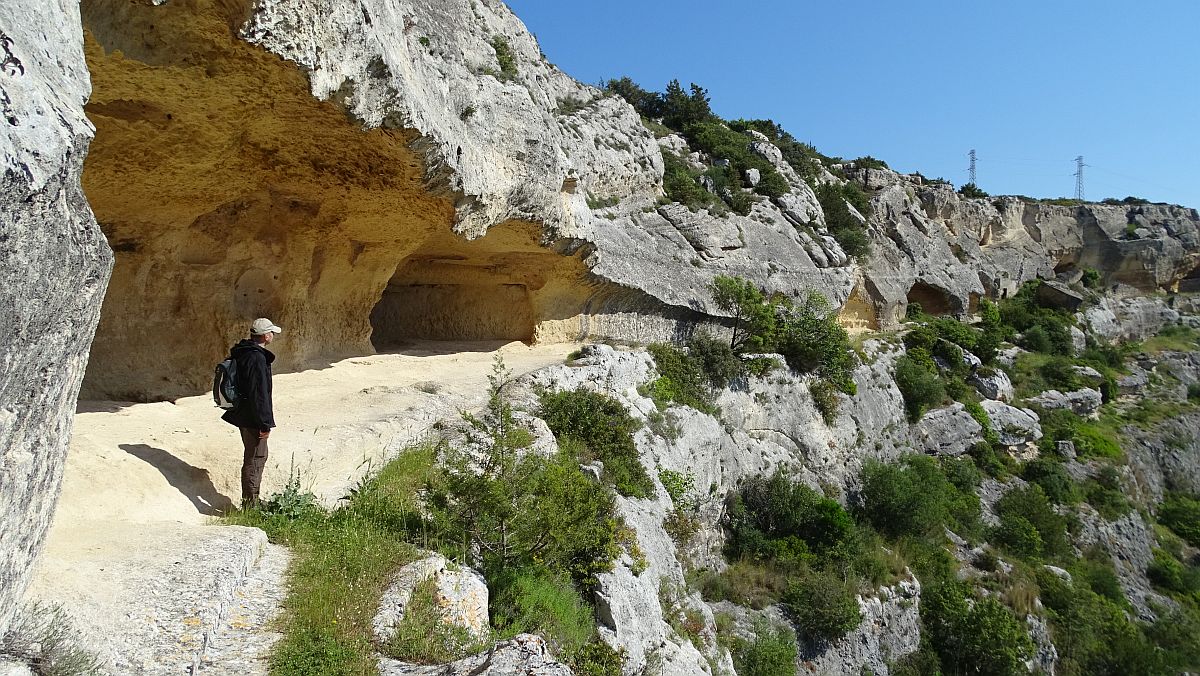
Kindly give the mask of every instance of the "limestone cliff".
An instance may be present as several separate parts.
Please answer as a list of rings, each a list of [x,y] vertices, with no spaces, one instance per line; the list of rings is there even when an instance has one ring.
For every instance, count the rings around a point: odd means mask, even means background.
[[[717,274],[737,274],[783,294],[816,288],[844,308],[847,324],[891,327],[912,298],[934,309],[964,310],[982,293],[1001,294],[1025,280],[1069,267],[1101,264],[1138,287],[1170,287],[1196,267],[1196,212],[1173,208],[1057,207],[1014,200],[966,200],[945,189],[887,171],[844,169],[872,194],[874,258],[861,264],[847,257],[829,233],[813,191],[765,137],[749,135],[748,147],[778,169],[789,192],[754,204],[748,215],[716,215],[662,202],[663,145],[703,167],[723,160],[692,151],[678,135],[656,139],[624,100],[576,82],[548,63],[519,19],[499,0],[303,1],[196,0],[149,3],[127,0],[83,0],[87,55],[97,91],[87,111],[99,129],[83,182],[118,259],[84,389],[86,396],[138,400],[193,393],[204,387],[209,367],[255,316],[268,315],[289,330],[279,345],[283,370],[322,365],[332,359],[388,347],[408,338],[558,340],[597,336],[642,341],[682,335],[717,314],[704,287]],[[153,348],[149,336],[171,335],[168,349]],[[1125,221],[1139,223],[1140,240],[1127,239]]]
[[[40,550],[57,498],[76,398],[98,316],[100,298],[110,271],[111,256],[81,190],[79,176],[93,129],[82,113],[89,90],[77,8],[70,2],[53,0],[29,4],[6,3],[0,7],[0,194],[0,526],[0,637],[4,634],[29,579],[29,566]]]

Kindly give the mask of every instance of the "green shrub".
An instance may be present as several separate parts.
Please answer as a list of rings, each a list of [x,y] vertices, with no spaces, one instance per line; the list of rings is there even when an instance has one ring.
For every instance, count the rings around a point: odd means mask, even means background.
[[[1026,464],[1022,471],[1021,477],[1028,482],[1040,486],[1050,501],[1056,504],[1072,504],[1078,500],[1072,480],[1061,462],[1047,457],[1040,457]]]
[[[677,131],[686,131],[691,125],[711,121],[713,116],[707,91],[695,83],[691,83],[689,91],[685,91],[678,80],[672,80],[666,87],[664,93],[660,95],[661,109],[658,111],[665,125]]]
[[[739,131],[755,130],[765,135],[782,153],[784,158],[802,178],[810,182],[821,173],[822,163],[833,164],[841,160],[823,155],[811,145],[798,140],[772,120],[739,120],[729,121],[730,128]]]
[[[596,631],[592,608],[586,603],[567,576],[539,568],[530,568],[505,572],[492,581],[493,591],[490,604],[491,624],[503,635],[514,635],[518,633],[535,633],[545,638],[554,654],[567,656],[576,654],[595,638]]]
[[[914,422],[920,419],[926,409],[940,404],[945,396],[945,391],[941,381],[933,370],[917,361],[911,354],[906,354],[897,360],[894,379],[904,399],[909,421]]]
[[[945,582],[927,587],[922,593],[921,614],[923,627],[928,631],[930,642],[939,656],[942,668],[947,673],[956,674],[967,673],[1012,676],[1028,674],[1023,662],[1033,656],[1034,647],[1022,622],[993,597],[977,600],[972,607],[968,600],[968,588],[960,582]]]
[[[869,459],[862,469],[862,516],[877,530],[892,537],[926,537],[941,534],[943,527],[949,527],[967,538],[977,534],[979,528],[980,506],[973,490],[961,491],[950,482],[934,459],[923,455],[904,456],[898,464],[885,464]]]
[[[969,456],[961,456],[953,458],[944,458],[941,463],[943,472],[947,479],[955,488],[964,493],[973,493],[982,481],[983,475],[974,459]]]
[[[722,389],[728,386],[731,380],[739,376],[743,369],[741,361],[728,343],[717,339],[706,333],[698,333],[688,341],[688,358],[697,365],[713,388]]]
[[[495,35],[492,40],[492,46],[495,51],[502,79],[511,79],[517,77],[518,71],[515,56],[509,43],[505,37],[500,35]]]
[[[729,511],[730,538],[727,545],[730,556],[799,563],[809,560],[811,554],[823,553],[851,539],[854,532],[854,521],[837,502],[824,497],[804,484],[791,481],[779,471],[769,476],[749,477],[737,494]]]
[[[967,453],[984,473],[993,478],[1002,479],[1007,477],[1013,470],[1015,463],[1007,453],[997,453],[996,449],[989,443],[982,441],[976,443]]]
[[[856,184],[846,183],[841,185],[833,184],[823,184],[817,188],[816,195],[824,213],[828,230],[848,256],[862,260],[870,255],[870,241],[866,233],[866,225],[852,213],[847,204],[853,205],[863,217],[870,217],[869,203],[861,189]]]
[[[966,198],[985,198],[989,197],[989,194],[981,189],[974,183],[966,183],[958,189],[959,194]]]
[[[999,526],[994,529],[992,538],[995,542],[1014,555],[1026,560],[1036,560],[1041,558],[1043,554],[1044,544],[1037,528],[1028,520],[1022,516],[1010,514],[1002,518]]]
[[[1075,390],[1079,385],[1079,377],[1075,374],[1073,361],[1067,357],[1059,355],[1055,355],[1045,362],[1041,369],[1042,375],[1048,385],[1063,391]]]
[[[827,381],[815,381],[810,387],[810,391],[814,404],[827,425],[832,425],[836,420],[839,407],[839,401],[837,388]]]
[[[602,640],[596,639],[586,644],[569,659],[570,664],[576,676],[622,676],[625,653],[624,649],[615,649]]]
[[[818,641],[834,641],[856,628],[861,622],[861,614],[854,589],[843,580],[829,572],[812,572],[794,581],[781,598],[783,607],[799,632]]]
[[[1104,465],[1094,479],[1085,482],[1084,492],[1086,501],[1102,515],[1107,520],[1112,521],[1129,512],[1132,508],[1125,496],[1118,471],[1112,465]]]
[[[796,304],[781,305],[782,315],[778,322],[773,342],[776,351],[783,355],[789,367],[800,373],[815,373],[835,386],[838,390],[847,394],[855,394],[856,386],[852,377],[857,360],[846,331],[837,321],[837,311],[822,294],[810,291]]]
[[[1200,547],[1200,500],[1180,493],[1170,492],[1158,509],[1158,521],[1185,540],[1194,547]]]
[[[1082,274],[1081,282],[1085,288],[1096,290],[1101,288],[1103,281],[1100,272],[1094,268],[1085,268]]]
[[[739,676],[779,676],[794,675],[797,646],[794,637],[785,629],[766,626],[755,627],[754,639],[750,641],[740,641],[732,652],[736,670]]]
[[[663,183],[666,196],[670,201],[677,202],[693,209],[710,208],[721,200],[703,188],[698,181],[700,173],[693,170],[681,158],[669,151],[663,151],[665,169]]]
[[[1070,547],[1067,536],[1065,519],[1056,513],[1042,488],[1034,483],[1027,486],[1011,490],[996,503],[996,510],[1001,524],[995,535],[996,540],[1016,555],[1026,559],[1053,558],[1069,553]],[[1035,540],[1031,535],[1031,530],[1038,536]]]
[[[1081,423],[1077,427],[1072,438],[1077,452],[1081,457],[1120,460],[1124,459],[1124,454],[1119,444],[1112,438],[1111,434],[1098,426],[1091,423]]]
[[[540,417],[545,421],[560,443],[568,438],[578,442],[581,462],[600,460],[603,464],[605,477],[622,495],[645,498],[654,495],[654,485],[639,458],[632,434],[641,426],[618,401],[603,394],[582,389],[544,394],[540,397]]]
[[[973,351],[977,345],[981,332],[969,325],[948,317],[933,319],[932,326],[938,337],[950,342],[968,351]]]
[[[660,377],[648,385],[648,394],[664,409],[667,402],[673,402],[691,407],[706,413],[716,415],[718,411],[713,403],[714,395],[712,390],[711,379],[703,370],[704,364],[699,360],[669,344],[658,343],[649,345],[647,349],[654,358]]]

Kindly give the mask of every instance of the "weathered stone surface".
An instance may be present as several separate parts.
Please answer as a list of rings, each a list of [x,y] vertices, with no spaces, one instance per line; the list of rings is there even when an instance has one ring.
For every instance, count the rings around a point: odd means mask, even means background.
[[[488,651],[445,665],[412,665],[389,659],[381,659],[378,666],[380,676],[572,676],[572,669],[552,657],[543,638],[535,635],[521,634],[509,640],[500,642]]]
[[[442,622],[467,629],[475,638],[486,638],[490,630],[488,611],[488,588],[481,575],[468,569],[455,570],[448,567],[449,562],[440,555],[432,554],[406,565],[397,572],[381,598],[379,609],[372,621],[372,630],[377,640],[385,644],[394,636],[417,587],[428,580],[435,581],[434,603],[440,609]]]
[[[74,408],[111,265],[111,256],[82,191],[79,177],[93,130],[82,110],[91,89],[82,51],[82,34],[78,6],[63,0],[34,3],[4,3],[0,8],[0,597],[0,636],[4,632],[29,581],[31,565],[41,548],[59,490]]]
[[[929,411],[914,425],[914,440],[924,452],[937,455],[956,456],[966,453],[975,443],[981,439],[982,427],[970,414],[961,403],[956,402],[950,406]]]
[[[1026,667],[1033,673],[1041,673],[1053,676],[1059,658],[1059,654],[1053,640],[1047,620],[1041,615],[1030,613],[1025,618],[1027,630],[1034,644],[1035,652],[1032,658],[1026,661]]]
[[[1087,308],[1082,314],[1084,322],[1093,336],[1105,341],[1125,341],[1142,340],[1157,334],[1163,327],[1178,321],[1180,317],[1179,312],[1169,306],[1159,297],[1140,296],[1130,297],[1116,297],[1106,296],[1099,299],[1096,304]]]
[[[1074,312],[1080,308],[1084,301],[1083,295],[1071,289],[1066,285],[1056,281],[1044,281],[1037,287],[1037,296],[1039,303],[1055,308]]]
[[[1121,445],[1128,455],[1130,465],[1138,479],[1135,484],[1149,503],[1156,503],[1162,500],[1168,487],[1187,493],[1200,495],[1200,412],[1188,411],[1172,419],[1161,421],[1148,430],[1131,426],[1124,429],[1126,442]]]
[[[984,398],[1004,402],[1012,402],[1014,395],[1014,390],[1011,380],[1005,371],[997,369],[991,369],[985,372],[977,370],[969,377],[969,381]]]
[[[0,676],[35,676],[35,672],[25,662],[14,659],[10,659],[4,656],[0,655]]]
[[[1087,417],[1094,416],[1104,401],[1099,390],[1088,388],[1083,388],[1067,393],[1063,393],[1057,390],[1050,390],[1028,399],[1028,403],[1047,410],[1068,409],[1079,415]]]
[[[56,568],[53,576],[39,574],[29,598],[59,602],[78,628],[83,645],[99,655],[106,669],[118,674],[176,674],[193,670],[215,674],[234,673],[266,674],[269,651],[279,636],[270,628],[270,620],[280,613],[286,588],[282,575],[288,560],[287,552],[270,544],[262,530],[235,526],[206,526],[163,523],[105,524],[75,534],[75,545],[92,558],[80,557],[70,569]],[[49,566],[55,562],[43,560],[38,566]]]
[[[1001,443],[1010,446],[1023,445],[1029,442],[1035,442],[1043,437],[1037,414],[1033,410],[1017,408],[997,401],[986,400],[981,403],[990,420],[992,429],[998,434]]]
[[[1083,547],[1098,545],[1110,553],[1121,588],[1133,606],[1142,621],[1152,621],[1155,617],[1150,605],[1157,604],[1170,608],[1175,607],[1175,602],[1152,590],[1145,574],[1153,559],[1154,536],[1137,511],[1132,511],[1114,521],[1107,521],[1093,511],[1085,510],[1080,513],[1081,529],[1078,535],[1078,543]]]

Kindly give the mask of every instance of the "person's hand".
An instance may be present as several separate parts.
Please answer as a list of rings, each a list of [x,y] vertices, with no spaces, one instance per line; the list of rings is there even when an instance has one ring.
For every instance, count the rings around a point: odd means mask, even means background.
[[[259,439],[266,439],[268,438],[270,434],[270,430],[268,429],[266,430],[260,430],[259,433]]]

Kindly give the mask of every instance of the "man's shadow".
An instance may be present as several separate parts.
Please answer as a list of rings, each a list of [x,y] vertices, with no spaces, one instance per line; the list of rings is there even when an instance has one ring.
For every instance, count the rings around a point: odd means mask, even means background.
[[[148,463],[160,472],[168,482],[190,500],[201,514],[209,516],[220,516],[229,512],[233,506],[232,500],[217,491],[211,480],[208,470],[193,466],[177,458],[165,450],[142,444],[119,444],[120,449]]]

